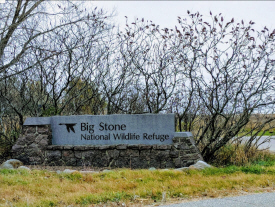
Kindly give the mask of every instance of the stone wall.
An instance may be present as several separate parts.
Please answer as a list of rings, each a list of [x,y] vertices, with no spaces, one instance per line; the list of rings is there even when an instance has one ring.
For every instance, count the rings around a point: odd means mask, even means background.
[[[80,166],[103,167],[120,168],[124,167],[129,168],[147,168],[151,167],[160,168],[175,168],[186,167],[195,163],[202,158],[195,144],[193,137],[184,137],[182,132],[177,134],[180,135],[173,138],[173,144],[169,145],[126,145],[122,144],[118,145],[73,146],[67,145],[63,146],[55,145],[51,145],[51,131],[50,126],[24,126],[23,134],[21,135],[12,149],[13,158],[21,160],[25,164],[50,165],[65,166]]]

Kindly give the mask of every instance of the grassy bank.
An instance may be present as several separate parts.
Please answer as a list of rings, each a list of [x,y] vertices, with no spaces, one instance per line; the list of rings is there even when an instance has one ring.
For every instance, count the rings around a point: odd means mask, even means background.
[[[100,172],[89,174],[82,174],[78,171],[71,174],[57,174],[56,172],[47,170],[35,170],[30,171],[22,170],[14,170],[0,169],[0,206],[61,206],[102,206],[106,204],[113,206],[141,206],[155,204],[187,201],[191,199],[222,197],[232,195],[239,195],[243,193],[253,193],[271,191],[275,191],[275,154],[268,151],[259,151],[252,148],[245,154],[243,145],[226,145],[217,153],[215,162],[212,163],[215,167],[199,171],[197,170],[179,171],[171,169],[169,170],[141,170],[119,169],[108,172]]]
[[[165,170],[157,170],[153,171],[145,170],[137,170],[121,169],[103,173],[83,174],[76,172],[72,174],[58,174],[54,172],[37,170],[30,171],[0,170],[0,206],[69,206],[67,205],[80,206],[99,205],[108,203],[111,205],[119,205],[123,203],[127,206],[132,205],[143,205],[167,201],[184,200],[196,197],[214,197],[231,195],[241,192],[257,192],[275,189],[275,166],[270,166],[270,163],[258,163],[260,164],[239,167],[235,166],[230,166],[222,168],[213,168],[200,171],[192,170],[187,171]]]

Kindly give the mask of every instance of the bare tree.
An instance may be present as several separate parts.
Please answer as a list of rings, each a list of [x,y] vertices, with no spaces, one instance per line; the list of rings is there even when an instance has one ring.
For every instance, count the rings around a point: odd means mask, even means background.
[[[57,13],[52,13],[45,11],[46,3],[48,3],[43,0],[36,1],[23,0],[9,1],[0,5],[1,14],[0,15],[1,22],[0,29],[0,58],[1,62],[0,69],[0,81],[6,78],[30,69],[37,65],[39,63],[31,59],[29,54],[33,54],[34,51],[45,51],[43,41],[39,45],[33,43],[38,39],[40,40],[46,38],[48,34],[57,29],[73,23],[80,22],[82,18],[75,19],[70,22],[66,22],[59,24],[54,24],[54,16],[64,14],[72,10],[67,8],[61,8]],[[41,56],[40,61],[46,60],[61,52],[56,50],[50,51],[49,49],[47,55]]]
[[[196,139],[205,160],[208,161],[213,160],[217,151],[235,137],[248,123],[253,113],[257,113],[260,109],[265,108],[266,112],[270,113],[269,107],[274,107],[274,98],[271,96],[274,92],[274,39],[275,31],[269,32],[266,27],[260,32],[255,32],[252,26],[255,23],[251,21],[246,25],[243,21],[234,25],[234,19],[226,23],[221,15],[213,16],[211,24],[202,20],[202,15],[196,13],[194,14],[189,14],[191,21],[179,19],[183,32],[178,31],[180,37],[184,39],[188,39],[190,43],[186,44],[183,40],[183,48],[188,46],[193,53],[185,56],[187,61],[196,63],[197,67],[193,69],[193,80],[195,87],[196,93],[200,100],[201,109],[198,116],[201,120],[199,125],[196,130]],[[272,115],[262,124],[264,125],[275,119]],[[183,58],[185,53],[182,53]]]
[[[4,6],[7,14],[11,14],[15,11],[14,18],[18,18],[19,22],[14,25],[13,35],[17,35],[17,39],[10,34],[9,43],[5,46],[4,44],[2,58],[12,48],[22,47],[20,55],[16,54],[17,50],[13,50],[14,59],[3,66],[2,81],[9,82],[9,86],[11,90],[6,90],[6,86],[0,88],[2,97],[6,102],[20,117],[20,123],[23,124],[23,116],[31,116],[52,115],[64,113],[69,114],[81,113],[78,111],[86,104],[90,104],[92,99],[98,97],[98,90],[92,81],[94,72],[100,64],[105,53],[104,49],[104,41],[108,40],[109,30],[113,27],[108,20],[111,16],[108,15],[102,10],[95,8],[87,10],[83,4],[65,3],[53,4],[41,1],[39,5],[31,1],[17,1],[18,10],[13,10],[14,1]],[[29,7],[33,8],[29,11],[30,15],[25,17],[24,21],[17,15],[24,14]],[[71,101],[75,103],[73,108],[65,108]],[[9,24],[9,16],[2,14],[6,19]],[[2,36],[5,36],[5,28],[3,28]],[[79,93],[74,93],[76,87]],[[42,2],[44,7],[45,11],[42,10]],[[12,81],[15,76],[17,81]],[[50,6],[53,11],[50,14]],[[83,84],[78,84],[80,80]],[[75,101],[79,98],[80,101]]]
[[[174,64],[174,49],[169,37],[166,36],[165,32],[160,29],[159,26],[147,21],[145,22],[142,18],[142,20],[131,23],[131,25],[126,24],[126,28],[125,31],[118,34],[119,42],[121,42],[120,49],[121,59],[127,67],[127,70],[130,71],[133,77],[132,82],[132,87],[135,93],[142,100],[146,107],[144,112],[151,113],[158,113],[167,110],[167,104],[169,99],[172,95],[177,83],[177,69]]]

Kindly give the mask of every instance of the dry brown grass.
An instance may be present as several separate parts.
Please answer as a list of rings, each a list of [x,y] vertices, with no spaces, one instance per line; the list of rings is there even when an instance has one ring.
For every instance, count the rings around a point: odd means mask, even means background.
[[[245,144],[241,144],[231,143],[233,144],[228,144],[223,147],[218,151],[216,152],[215,156],[216,158],[213,164],[216,166],[234,165],[241,166],[246,165],[250,163],[264,162],[268,161],[273,162],[275,163],[275,153],[268,150],[260,150],[255,147],[250,147],[246,152],[245,148]]]
[[[116,170],[112,172],[88,174],[83,175],[78,172],[71,174],[57,174],[53,172],[34,170],[30,172],[22,171],[0,170],[0,206],[66,206],[70,205],[77,206],[102,205],[107,203],[110,205],[120,205],[123,203],[127,206],[134,206],[164,202],[169,202],[182,201],[196,198],[213,197],[218,197],[239,194],[240,192],[249,193],[268,190],[270,191],[275,189],[275,167],[264,167],[268,171],[259,174],[255,173],[247,173],[236,170],[232,173],[224,172],[217,169],[213,169],[206,171],[194,171],[194,170],[183,172],[172,170],[163,171],[159,170],[154,171],[144,170],[128,170],[126,169]]]

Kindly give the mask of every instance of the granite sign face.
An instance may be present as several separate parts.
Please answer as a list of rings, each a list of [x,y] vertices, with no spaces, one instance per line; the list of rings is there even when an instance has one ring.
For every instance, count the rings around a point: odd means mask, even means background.
[[[135,115],[92,115],[70,116],[56,116],[44,118],[28,118],[23,125],[43,125],[50,124],[52,131],[52,145],[106,145],[129,144],[143,144],[148,145],[159,144],[157,145],[166,144],[172,144],[172,139],[174,136],[175,131],[174,118],[174,114],[139,114]]]

